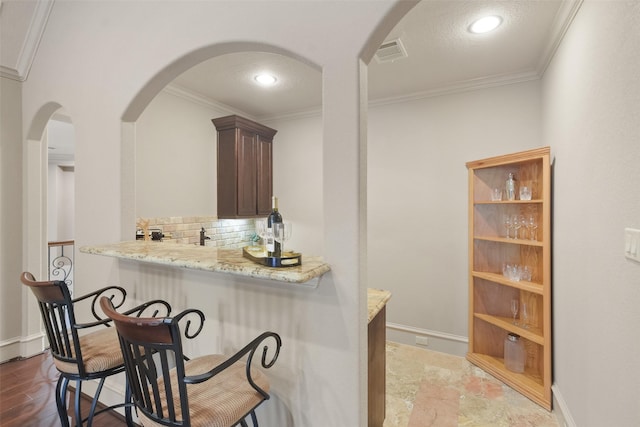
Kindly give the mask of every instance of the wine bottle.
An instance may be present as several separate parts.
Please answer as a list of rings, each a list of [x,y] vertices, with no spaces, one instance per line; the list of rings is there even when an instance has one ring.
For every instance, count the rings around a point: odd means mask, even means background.
[[[268,255],[270,257],[281,258],[281,244],[275,240],[274,230],[273,223],[282,223],[282,217],[278,210],[277,196],[272,196],[272,211],[267,218],[267,233],[266,243]]]

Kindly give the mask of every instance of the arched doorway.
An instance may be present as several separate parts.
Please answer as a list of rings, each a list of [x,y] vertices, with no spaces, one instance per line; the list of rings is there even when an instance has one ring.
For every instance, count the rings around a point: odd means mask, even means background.
[[[64,233],[66,240],[73,240],[73,194],[74,180],[69,175],[63,176],[64,180],[60,187],[56,185],[55,190],[58,194],[49,198],[52,190],[48,188],[59,166],[63,166],[67,171],[60,171],[68,174],[73,168],[73,147],[75,143],[73,136],[73,124],[59,103],[51,102],[40,108],[28,131],[23,153],[24,177],[23,187],[24,201],[24,210],[23,237],[25,258],[24,269],[43,279],[49,278],[54,269],[51,265],[51,260],[56,258],[55,249],[53,259],[49,254],[49,240],[58,236],[59,211],[65,218]],[[23,310],[23,335],[31,337],[23,347],[22,354],[31,355],[44,349],[46,345],[43,335],[40,330],[40,317],[35,300],[25,299]],[[50,163],[49,149],[52,135],[58,147],[66,146],[59,152],[65,152],[64,156],[57,159],[53,156],[53,164]],[[72,280],[71,266],[65,261],[58,259],[58,263],[63,262],[65,279]],[[73,259],[73,246],[65,248],[67,258]],[[58,210],[56,201],[61,198],[67,201]],[[55,234],[49,234],[50,229],[56,229]]]
[[[45,140],[48,154],[47,205],[48,279],[65,280],[73,296],[73,277],[75,222],[75,137],[73,124],[69,116],[58,110],[47,123]]]
[[[305,116],[322,124],[322,75],[320,67],[284,50],[260,44],[234,43],[205,48],[177,60],[169,68],[173,73],[162,72],[145,87],[132,102],[123,117],[123,156],[127,159],[135,159],[129,182],[136,182],[135,201],[121,204],[128,210],[123,215],[123,228],[129,230],[123,238],[129,238],[136,225],[132,221],[138,218],[171,218],[174,223],[184,217],[201,217],[205,224],[216,216],[216,131],[210,119],[235,114],[278,128],[274,146],[274,167],[280,163],[294,165],[295,151],[302,149],[301,144],[293,144],[290,131],[273,124],[286,108],[304,109]],[[278,184],[285,181],[292,183],[301,182],[288,178],[280,168],[274,174],[274,190],[281,201],[290,201],[289,219],[300,219],[297,236],[310,242],[321,241],[318,237],[308,238],[309,233],[321,233],[321,222],[316,218],[308,222],[304,216],[315,211],[310,207],[304,212],[292,203],[297,189]],[[276,72],[279,81],[271,89],[259,88],[253,79],[255,73],[266,68]],[[313,131],[306,134],[304,141],[313,150],[321,151],[322,139],[321,126],[308,125]],[[299,101],[300,95],[291,101],[292,93],[302,92],[311,99],[304,104]],[[189,243],[183,233],[176,233],[178,242]],[[275,114],[269,114],[269,106],[274,107],[277,101],[280,107]],[[175,202],[172,207],[164,203],[167,199]],[[318,186],[316,193],[321,194],[320,182]],[[163,231],[162,224],[155,225]],[[318,207],[316,217],[322,211]]]

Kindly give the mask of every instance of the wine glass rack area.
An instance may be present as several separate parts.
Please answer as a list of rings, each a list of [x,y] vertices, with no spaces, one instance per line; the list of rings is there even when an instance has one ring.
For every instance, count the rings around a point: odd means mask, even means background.
[[[469,174],[469,347],[467,359],[548,410],[551,409],[552,354],[551,349],[551,272],[550,193],[551,187],[549,146],[532,150],[470,162],[466,164]],[[525,344],[525,372],[517,373],[507,369],[504,360],[504,342],[508,333],[517,334]],[[530,200],[520,200],[516,189],[516,196],[512,201],[505,198],[505,186],[510,172],[516,177],[516,187],[527,186],[531,191]],[[516,300],[520,309],[516,320],[511,311],[511,300]]]

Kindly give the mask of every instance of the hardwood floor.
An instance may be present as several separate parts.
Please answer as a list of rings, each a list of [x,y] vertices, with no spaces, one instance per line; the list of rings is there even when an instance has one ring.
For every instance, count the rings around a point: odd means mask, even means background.
[[[0,364],[0,426],[5,427],[41,427],[60,426],[60,423],[55,402],[55,391],[57,380],[59,375],[53,363],[49,351],[26,359]],[[123,417],[113,411],[110,411],[99,415],[94,419],[93,426],[98,427],[126,426]],[[68,394],[70,406],[67,410],[69,414],[73,414],[73,405],[74,393],[71,389]],[[83,417],[87,415],[91,402],[87,399],[82,402],[82,409]],[[76,423],[73,418],[71,424]]]

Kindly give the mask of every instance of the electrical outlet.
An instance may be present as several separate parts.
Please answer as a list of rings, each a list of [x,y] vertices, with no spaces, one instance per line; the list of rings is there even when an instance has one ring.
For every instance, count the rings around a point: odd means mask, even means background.
[[[625,256],[629,259],[640,262],[640,230],[628,228],[625,228]]]
[[[428,346],[428,337],[422,336],[416,336],[415,339],[415,344],[418,345],[424,346]]]

